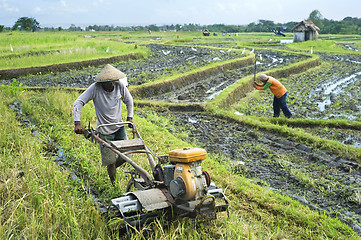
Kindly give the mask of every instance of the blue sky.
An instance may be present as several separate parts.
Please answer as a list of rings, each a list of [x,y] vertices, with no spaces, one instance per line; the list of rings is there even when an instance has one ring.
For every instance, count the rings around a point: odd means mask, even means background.
[[[57,27],[59,26],[67,28],[73,23],[77,26],[102,25],[129,26],[157,24],[155,25],[172,24],[185,24],[192,23],[204,25],[219,23],[241,25],[257,21],[261,19],[274,21],[276,23],[283,23],[291,21],[300,21],[306,19],[313,10],[318,9],[324,18],[336,20],[341,20],[346,16],[361,18],[361,0],[345,0],[341,1],[329,0],[306,0],[302,1],[288,0],[187,0],[93,0],[0,0],[0,24],[9,27],[13,26],[17,19],[21,17],[32,17],[36,19],[42,27]]]

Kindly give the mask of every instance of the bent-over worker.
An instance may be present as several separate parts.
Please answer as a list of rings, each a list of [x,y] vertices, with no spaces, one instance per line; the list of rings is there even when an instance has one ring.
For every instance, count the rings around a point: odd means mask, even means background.
[[[279,117],[281,108],[286,118],[292,118],[292,114],[288,108],[286,100],[287,96],[287,90],[279,81],[272,77],[265,74],[259,74],[259,80],[264,84],[258,84],[255,80],[253,83],[253,87],[257,89],[258,90],[265,90],[269,88],[271,92],[272,92],[274,96],[273,105],[274,114],[273,117]]]
[[[83,106],[91,100],[93,100],[97,119],[97,126],[104,124],[122,122],[121,98],[127,107],[127,121],[132,122],[133,116],[133,99],[127,87],[127,79],[125,74],[112,66],[107,64],[95,78],[96,82],[92,84],[78,97],[74,103],[74,122],[75,126],[74,130],[76,134],[81,134],[84,129],[81,125],[81,110]],[[107,170],[110,180],[113,185],[116,178],[116,168],[123,164],[124,160],[120,159],[113,151],[99,143],[102,160],[102,166],[107,166]],[[98,128],[100,138],[109,143],[110,141],[127,139],[127,133],[124,125],[113,125]]]

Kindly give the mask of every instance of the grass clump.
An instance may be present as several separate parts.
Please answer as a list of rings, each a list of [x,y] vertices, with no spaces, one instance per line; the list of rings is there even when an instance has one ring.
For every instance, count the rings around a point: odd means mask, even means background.
[[[302,51],[304,51],[310,53],[312,47],[312,52],[316,54],[318,53],[316,52],[323,52],[332,53],[345,54],[354,53],[344,48],[335,40],[328,40],[320,39],[316,41],[307,41],[288,44],[287,47],[293,50]]]
[[[94,205],[91,198],[87,193],[77,191],[74,187],[74,183],[69,177],[69,173],[61,171],[52,159],[44,155],[43,143],[33,135],[30,129],[26,128],[17,120],[15,112],[11,111],[9,106],[15,98],[13,94],[0,89],[0,110],[2,114],[0,129],[0,213],[0,238],[5,239],[43,239],[50,238],[63,239],[67,238],[78,239],[100,238],[105,239],[112,234],[108,232],[106,223]]]
[[[139,46],[135,47],[135,45],[117,41],[96,37],[96,35],[78,35],[78,33],[64,32],[49,32],[33,33],[13,32],[0,35],[0,56],[2,60],[0,64],[0,69],[10,69],[45,66],[55,64],[59,64],[106,58],[130,54],[146,56],[150,54],[144,47]]]

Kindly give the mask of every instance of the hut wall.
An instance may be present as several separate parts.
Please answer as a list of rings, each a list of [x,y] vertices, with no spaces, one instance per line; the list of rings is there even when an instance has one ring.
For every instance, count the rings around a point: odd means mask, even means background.
[[[305,32],[294,32],[293,42],[298,42],[305,41]]]
[[[310,31],[309,34],[309,39],[307,40],[317,40],[318,38],[318,32]]]

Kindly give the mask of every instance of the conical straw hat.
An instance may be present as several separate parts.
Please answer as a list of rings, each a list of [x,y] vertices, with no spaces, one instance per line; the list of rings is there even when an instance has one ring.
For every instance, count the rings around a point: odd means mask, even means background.
[[[104,82],[113,81],[124,78],[127,76],[125,74],[109,64],[108,63],[96,77],[95,80],[98,82]]]

